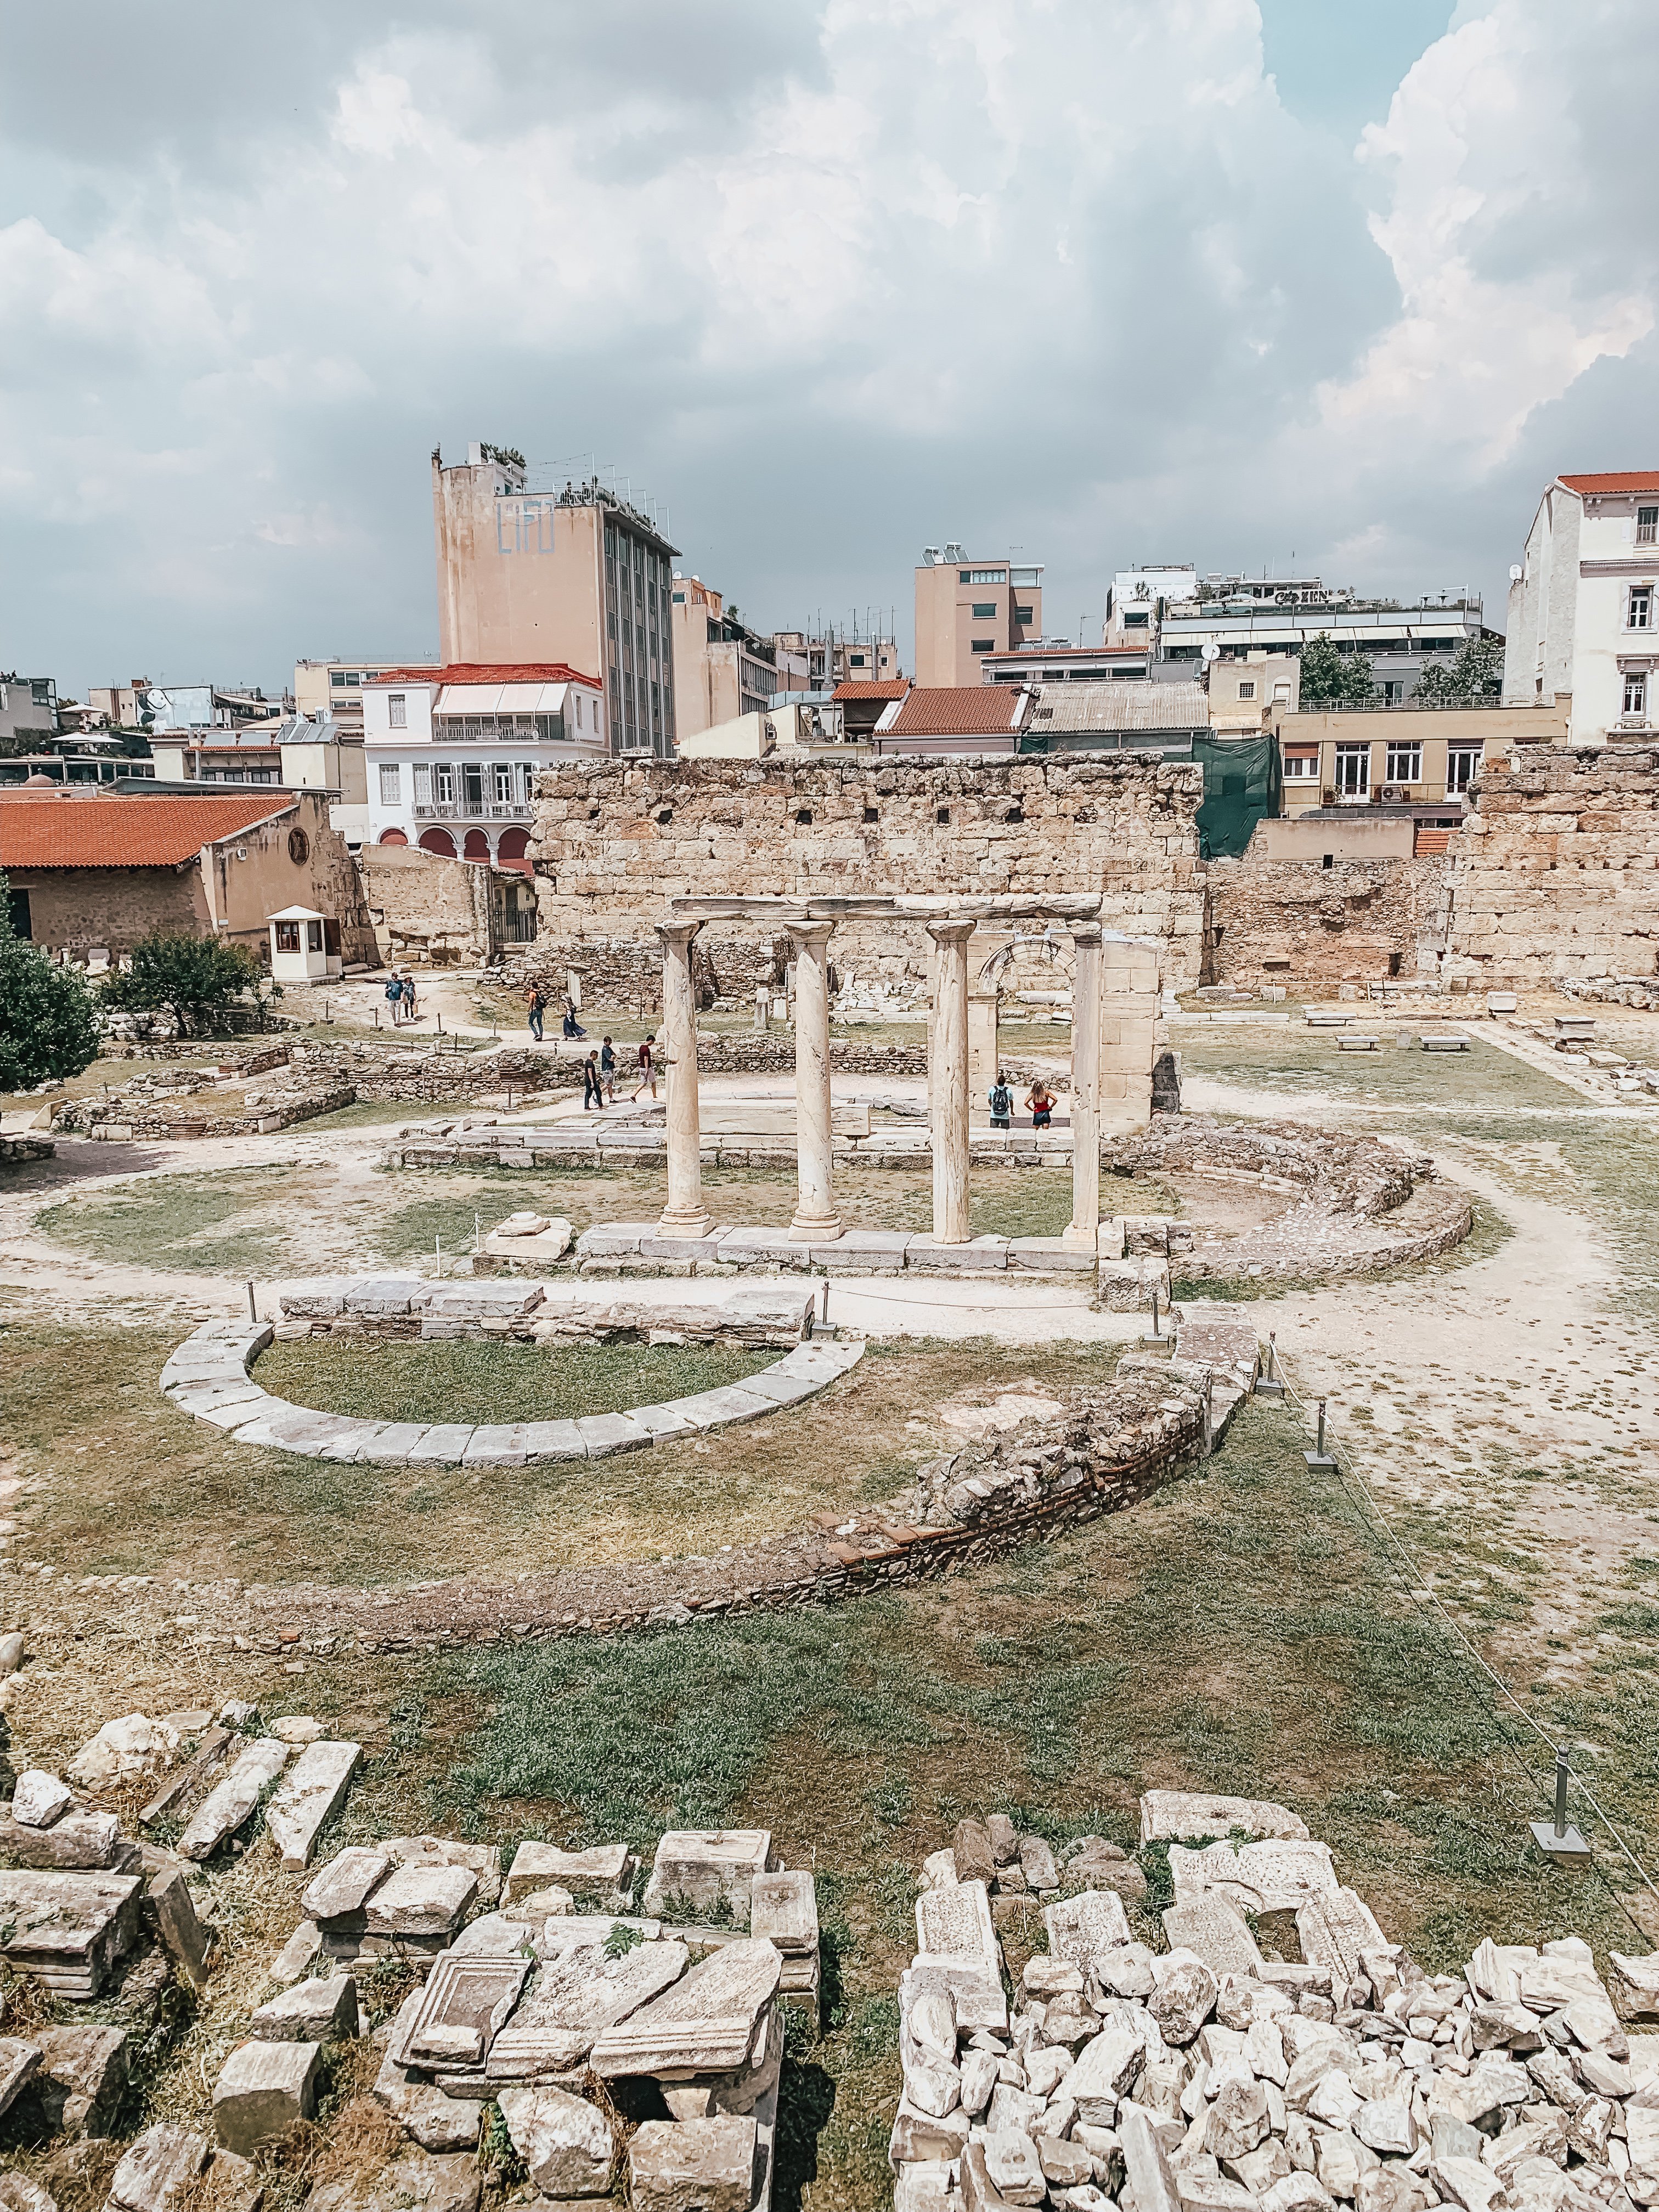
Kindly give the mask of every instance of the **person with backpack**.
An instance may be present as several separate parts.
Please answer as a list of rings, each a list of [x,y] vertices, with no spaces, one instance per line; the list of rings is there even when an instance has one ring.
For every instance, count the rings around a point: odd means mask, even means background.
[[[547,1002],[546,996],[538,982],[532,982],[526,994],[528,1026],[532,1040],[538,1043],[544,1041],[544,1013]]]
[[[595,1052],[590,1051],[583,1065],[583,1110],[593,1109],[604,1110],[605,1100]]]
[[[405,1020],[412,1023],[418,1018],[416,983],[411,971],[404,971],[402,981],[401,990]]]
[[[394,1028],[399,1024],[402,1008],[402,982],[398,972],[393,969],[385,987],[385,995]]]
[[[1010,1129],[1012,1103],[1012,1097],[1005,1072],[999,1070],[995,1081],[988,1094],[992,1128]]]
[[[657,1082],[654,1059],[654,1033],[649,1033],[637,1050],[640,1080],[632,1098],[635,1103],[647,1087],[653,1102],[657,1097]]]

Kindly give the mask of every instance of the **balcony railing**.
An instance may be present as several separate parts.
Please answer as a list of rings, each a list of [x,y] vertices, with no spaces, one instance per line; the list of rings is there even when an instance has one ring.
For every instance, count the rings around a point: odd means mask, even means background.
[[[534,808],[530,802],[465,801],[416,803],[411,810],[416,819],[435,821],[494,820],[528,822],[533,818]]]

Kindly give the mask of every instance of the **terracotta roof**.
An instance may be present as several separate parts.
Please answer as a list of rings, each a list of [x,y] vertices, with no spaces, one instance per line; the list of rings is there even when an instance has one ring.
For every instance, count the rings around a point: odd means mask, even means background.
[[[267,791],[259,797],[109,796],[82,799],[26,795],[20,789],[0,799],[0,869],[173,866],[195,856],[204,845],[231,836],[292,807],[294,801],[287,793]]]
[[[1559,480],[1566,487],[1582,495],[1614,495],[1649,492],[1659,493],[1659,471],[1631,471],[1562,476]]]
[[[1023,719],[1027,702],[1025,693],[1013,687],[980,684],[969,687],[911,687],[894,721],[881,733],[888,737],[1008,733]]]
[[[583,674],[564,663],[530,664],[489,664],[460,663],[389,670],[365,678],[363,689],[372,685],[428,684],[501,684],[513,683],[577,683],[600,690],[599,678]]]
[[[902,678],[895,680],[869,681],[857,680],[843,682],[836,686],[831,695],[832,702],[869,700],[890,701],[902,699],[912,688],[908,679]]]

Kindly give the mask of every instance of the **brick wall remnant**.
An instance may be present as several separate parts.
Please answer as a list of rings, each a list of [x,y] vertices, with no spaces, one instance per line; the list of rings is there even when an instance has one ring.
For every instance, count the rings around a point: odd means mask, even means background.
[[[1562,977],[1642,977],[1659,971],[1659,748],[1608,744],[1605,749],[1533,748],[1509,761],[1486,763],[1477,806],[1451,842],[1445,973],[1479,978],[1482,986],[1535,984]]]
[[[673,896],[769,895],[798,898],[872,894],[1101,896],[1105,926],[1163,941],[1166,981],[1182,988],[1201,981],[1206,902],[1194,820],[1203,794],[1200,769],[1136,754],[884,763],[695,761],[572,763],[542,775],[532,854],[537,873],[540,932],[553,939],[643,938]],[[915,980],[926,973],[926,939],[920,922],[843,921],[830,945],[842,975]],[[759,941],[773,933],[759,923],[742,933]]]

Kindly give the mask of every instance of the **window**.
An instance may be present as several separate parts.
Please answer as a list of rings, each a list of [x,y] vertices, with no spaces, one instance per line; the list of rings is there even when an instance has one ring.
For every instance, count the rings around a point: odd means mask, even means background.
[[[1345,745],[1337,747],[1335,758],[1337,797],[1340,802],[1368,799],[1370,786],[1370,747]]]
[[[434,763],[432,770],[434,799],[436,804],[453,805],[455,799],[455,779],[453,767],[449,763]]]
[[[1385,781],[1391,784],[1414,784],[1421,781],[1422,750],[1419,743],[1391,743],[1387,746],[1387,769]]]
[[[497,763],[491,770],[493,780],[493,802],[497,805],[512,804],[514,799],[514,776],[512,764]]]
[[[1237,696],[1240,701],[1254,700],[1256,693],[1256,686],[1254,679],[1240,680],[1237,688]]]
[[[1008,580],[1006,568],[965,569],[959,571],[959,580],[963,583],[984,583],[1004,584]]]
[[[1013,620],[1024,624],[1032,623],[1035,618],[1034,609],[1030,606],[1023,606],[1016,605],[1013,609]]]
[[[414,803],[417,809],[424,808],[431,804],[431,771],[427,764],[416,764],[412,769]]]
[[[866,654],[859,653],[849,654],[849,665],[862,668],[867,665]]]
[[[988,638],[970,640],[970,651],[975,653],[991,653],[996,649],[994,640]]]
[[[323,925],[319,920],[310,920],[306,924],[307,948],[311,952],[321,952],[324,949]]]
[[[1272,696],[1274,703],[1285,703],[1289,702],[1291,687],[1287,682],[1275,682]]]
[[[400,769],[397,764],[381,763],[379,769],[380,797],[381,805],[394,805],[400,802]]]
[[[1148,627],[1150,620],[1149,611],[1127,611],[1122,617],[1123,627]]]
[[[1632,670],[1626,672],[1623,685],[1623,714],[1627,718],[1645,719],[1647,709],[1647,696],[1648,677],[1646,672]]]
[[[274,925],[274,936],[275,950],[281,953],[300,953],[301,948],[300,926],[297,920],[277,921]]]
[[[395,728],[406,728],[406,695],[400,692],[387,694],[389,726]]]
[[[1627,627],[1632,629],[1647,629],[1652,628],[1653,602],[1654,592],[1652,585],[1638,585],[1631,586],[1629,592],[1626,620]]]
[[[1319,770],[1319,757],[1316,750],[1297,753],[1285,752],[1283,765],[1284,778],[1287,781],[1317,781]]]
[[[975,603],[972,609],[973,617],[977,620],[994,620],[998,611],[996,603]]]
[[[1448,748],[1446,791],[1449,797],[1465,793],[1479,771],[1482,756],[1481,747]]]
[[[1659,542],[1659,506],[1643,506],[1638,507],[1636,520],[1636,542],[1639,544],[1650,544]]]

